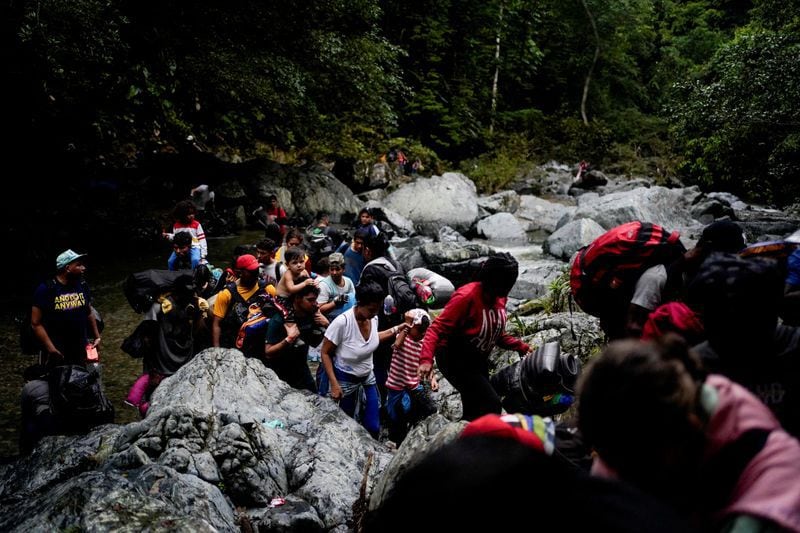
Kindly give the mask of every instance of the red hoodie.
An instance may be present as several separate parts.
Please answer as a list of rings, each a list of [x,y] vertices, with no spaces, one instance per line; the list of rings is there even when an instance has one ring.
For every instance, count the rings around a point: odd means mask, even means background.
[[[506,298],[497,298],[491,308],[487,307],[483,300],[480,282],[472,282],[457,289],[442,312],[431,325],[424,338],[420,359],[420,363],[426,362],[432,364],[435,353],[449,346],[458,345],[459,349],[467,349],[486,358],[496,345],[523,353],[529,351],[529,345],[505,332],[506,318]]]

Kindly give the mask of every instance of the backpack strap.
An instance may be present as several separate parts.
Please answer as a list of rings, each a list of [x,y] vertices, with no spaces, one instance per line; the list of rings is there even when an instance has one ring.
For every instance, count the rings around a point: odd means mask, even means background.
[[[330,276],[322,278],[322,280],[329,288],[331,292],[331,295],[338,295],[338,291],[339,287],[333,282]],[[345,281],[345,290],[347,287],[347,285]]]
[[[231,282],[226,284],[225,288],[230,292],[231,296],[231,304],[238,302],[241,303],[246,303],[244,299],[238,291],[236,282]],[[229,309],[230,311],[230,306]]]
[[[378,257],[370,263],[381,266],[386,270],[392,272],[396,272],[397,268],[385,257]]]
[[[711,458],[704,468],[703,479],[703,492],[707,497],[705,505],[710,509],[715,510],[722,509],[729,498],[742,473],[755,456],[763,449],[772,430],[757,428],[746,431],[735,440],[723,446],[717,454]]]

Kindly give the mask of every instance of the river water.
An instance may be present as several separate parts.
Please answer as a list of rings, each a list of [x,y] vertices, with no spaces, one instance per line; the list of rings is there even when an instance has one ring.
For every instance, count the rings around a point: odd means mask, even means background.
[[[94,297],[94,304],[103,317],[105,324],[100,351],[100,359],[103,366],[103,382],[106,393],[116,409],[116,423],[125,424],[139,419],[138,410],[123,403],[129,388],[142,371],[142,360],[132,358],[120,349],[123,339],[132,332],[141,320],[142,316],[134,312],[128,303],[122,291],[123,282],[130,273],[153,268],[166,268],[166,261],[172,247],[165,243],[162,255],[149,252],[137,256],[135,250],[113,255],[98,255],[89,258],[86,278]],[[21,311],[17,309],[4,309],[0,314],[0,371],[5,378],[0,381],[0,462],[10,459],[18,453],[20,421],[19,393],[24,383],[22,375],[25,368],[35,362],[34,357],[19,355],[18,329],[13,316]],[[209,238],[209,260],[214,266],[228,267],[230,263],[234,247],[240,244],[253,244],[263,237],[263,231],[245,231],[235,236],[219,238]]]

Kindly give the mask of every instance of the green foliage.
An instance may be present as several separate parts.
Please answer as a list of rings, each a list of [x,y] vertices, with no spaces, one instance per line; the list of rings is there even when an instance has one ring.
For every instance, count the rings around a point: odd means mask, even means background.
[[[606,159],[612,144],[613,133],[606,124],[598,120],[593,121],[586,127],[578,117],[567,117],[556,122],[556,129],[552,134],[555,140],[554,156],[559,159],[569,161],[577,161],[584,160],[600,162]]]
[[[753,0],[754,7],[751,13],[753,26],[775,31],[780,31],[790,34],[797,34],[800,30],[800,0]]]
[[[385,2],[385,29],[387,35],[408,54],[401,64],[405,80],[410,86],[411,96],[398,102],[401,133],[409,132],[447,159],[463,159],[485,149],[489,127],[492,121],[492,94],[495,69],[499,69],[498,111],[503,111],[519,104],[518,95],[526,95],[542,55],[531,35],[538,22],[538,13],[532,0],[457,1],[453,0],[414,1],[406,2]],[[497,38],[500,38],[500,57],[495,59]]]
[[[571,290],[569,269],[565,268],[559,276],[552,280],[548,286],[547,293],[542,297],[532,300],[527,301],[518,308],[517,313],[513,316],[516,320],[517,326],[520,331],[530,332],[532,324],[520,320],[517,315],[525,315],[542,312],[548,314],[558,313],[568,310]],[[534,321],[533,326],[537,325]]]
[[[194,144],[231,155],[264,153],[260,146],[288,160],[305,156],[371,161],[395,136],[433,172],[444,170],[443,160],[459,163],[486,193],[502,188],[537,161],[554,158],[570,163],[585,159],[612,172],[653,175],[666,181],[673,177],[758,198],[791,202],[800,190],[792,176],[798,160],[798,36],[800,32],[800,0],[725,2],[714,0],[406,0],[304,1],[223,3],[204,0],[190,4],[169,0],[157,4],[100,0],[21,1],[6,9],[15,36],[8,71],[16,74],[14,104],[20,118],[11,122],[14,130],[24,129],[21,144],[48,154],[69,154],[77,160],[126,165],[143,153],[187,150]],[[580,119],[585,87],[588,125]]]
[[[531,163],[529,142],[523,135],[511,135],[506,138],[493,150],[484,154],[477,159],[463,161],[460,169],[474,181],[480,193],[492,193],[505,188],[513,181],[532,169],[534,165]]]
[[[421,173],[426,174],[436,174],[440,175],[446,171],[449,166],[449,163],[441,159],[437,153],[417,139],[413,138],[395,137],[381,142],[378,146],[381,153],[386,153],[393,147],[398,147],[402,149],[408,158],[412,161],[418,158],[423,167]]]
[[[740,32],[733,41],[722,47],[708,66],[707,72],[699,81],[680,84],[680,96],[670,109],[675,137],[683,142],[686,159],[683,169],[694,182],[713,188],[727,190],[766,202],[790,202],[800,191],[795,179],[798,157],[797,126],[800,122],[800,71],[797,66],[800,55],[800,39],[794,34],[755,29]]]
[[[541,327],[538,320],[534,319],[529,321],[522,320],[518,315],[512,315],[510,318],[511,333],[520,337],[526,337],[533,335],[541,330]]]
[[[549,314],[560,312],[567,310],[571,291],[570,282],[570,276],[569,269],[565,268],[561,275],[551,281],[548,287],[548,291],[543,301],[544,305],[544,311]]]
[[[208,145],[229,146],[248,151],[258,140],[286,147],[318,141],[337,149],[333,133],[344,129],[343,150],[356,153],[375,140],[396,120],[390,101],[403,90],[395,66],[400,51],[381,36],[376,26],[380,11],[375,0],[344,3],[334,1],[269,3],[249,1],[232,5],[203,1],[188,4],[169,0],[159,3],[122,3],[109,0],[58,0],[44,3],[28,2],[18,29],[18,45],[31,60],[30,70],[37,79],[40,97],[31,113],[48,126],[41,135],[58,135],[61,148],[68,146],[91,157],[103,154],[125,157],[128,144],[134,151],[183,147],[189,134]]]

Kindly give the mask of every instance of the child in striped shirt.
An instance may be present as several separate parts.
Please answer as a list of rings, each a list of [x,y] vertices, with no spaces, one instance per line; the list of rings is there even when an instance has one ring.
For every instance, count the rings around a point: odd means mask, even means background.
[[[422,341],[431,321],[427,312],[421,309],[413,309],[405,314],[405,321],[411,326],[399,333],[393,346],[393,352],[386,383],[387,393],[386,408],[389,419],[389,439],[399,445],[405,437],[411,425],[438,411],[428,391],[438,391],[438,384],[435,375],[431,373],[430,388],[420,382],[418,371],[419,365],[419,357],[422,347]]]

